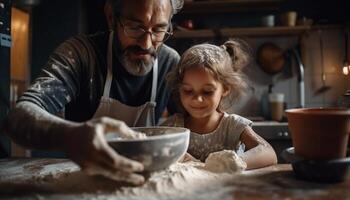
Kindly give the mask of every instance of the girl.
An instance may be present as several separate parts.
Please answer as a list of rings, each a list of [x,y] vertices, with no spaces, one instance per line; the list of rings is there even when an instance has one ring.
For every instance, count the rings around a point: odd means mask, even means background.
[[[202,44],[194,46],[184,52],[177,67],[172,70],[168,77],[168,83],[180,103],[183,113],[171,116],[163,125],[172,126],[183,126],[191,130],[190,142],[188,153],[200,160],[204,161],[210,153],[225,150],[237,150],[239,146],[244,146],[246,151],[239,155],[247,165],[247,169],[259,168],[277,163],[276,155],[272,147],[266,141],[253,131],[251,127],[252,123],[251,121],[238,115],[225,113],[224,109],[238,99],[247,87],[247,85],[244,81],[241,70],[247,63],[248,57],[242,48],[240,43],[236,41],[228,41],[221,46],[207,44]]]

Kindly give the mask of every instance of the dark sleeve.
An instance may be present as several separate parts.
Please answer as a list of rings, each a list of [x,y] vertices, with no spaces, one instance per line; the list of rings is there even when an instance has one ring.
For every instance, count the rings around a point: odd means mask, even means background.
[[[170,115],[172,115],[178,113],[182,113],[182,110],[180,105],[179,104],[179,94],[176,92],[170,90],[168,85],[167,84],[167,88],[169,92],[169,96],[167,104],[167,110]],[[174,61],[172,64],[172,65],[167,74],[168,76],[168,74],[173,68],[177,66],[180,60],[180,57],[178,53],[174,51]]]
[[[57,117],[52,114],[59,114],[64,111],[65,105],[71,101],[75,100],[79,94],[80,90],[82,78],[86,73],[82,66],[88,66],[85,60],[89,57],[86,46],[82,40],[78,38],[74,38],[61,44],[50,57],[46,65],[43,69],[40,75],[23,95],[19,100],[15,108],[11,110],[6,119],[4,125],[4,132],[12,138],[17,143],[28,148],[46,150],[55,150],[64,151],[65,143],[65,134],[68,134],[70,127],[76,126],[75,122],[70,121]]]
[[[158,120],[161,116],[166,107],[169,110],[170,90],[166,81],[166,77],[171,69],[177,65],[180,59],[180,57],[178,53],[173,49],[165,45],[163,45],[162,49],[159,56],[160,70],[160,74],[158,82],[159,82],[158,90],[157,105],[156,121],[158,122]]]
[[[42,70],[40,75],[20,98],[18,102],[24,102],[22,101],[30,102],[53,114],[63,113],[66,104],[73,100],[75,100],[80,91],[81,79],[84,73],[82,67],[86,49],[83,44],[82,39],[77,38],[73,38],[61,44],[49,58],[48,62]]]

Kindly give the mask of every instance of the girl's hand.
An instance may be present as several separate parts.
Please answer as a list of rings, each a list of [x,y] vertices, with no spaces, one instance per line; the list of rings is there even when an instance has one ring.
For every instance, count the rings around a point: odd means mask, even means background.
[[[129,159],[120,155],[109,146],[105,138],[105,134],[109,132],[115,132],[121,135],[127,135],[134,134],[134,131],[127,126],[124,122],[105,117],[97,119],[93,119],[74,127],[71,127],[65,136],[66,151],[71,159],[81,167],[82,171],[84,171],[89,175],[101,175],[114,180],[128,182],[137,185],[142,184],[145,180],[143,176],[135,173],[143,171],[144,167],[141,163]]]

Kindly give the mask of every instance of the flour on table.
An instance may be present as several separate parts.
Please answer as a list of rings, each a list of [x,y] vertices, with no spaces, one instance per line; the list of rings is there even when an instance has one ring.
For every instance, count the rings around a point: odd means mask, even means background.
[[[144,185],[140,187],[123,187],[119,190],[116,191],[117,196],[138,196],[142,197],[149,196],[173,196],[174,194],[178,195],[180,194],[184,196],[190,197],[195,194],[199,191],[205,191],[209,189],[214,185],[216,186],[223,184],[231,179],[232,179],[232,174],[226,173],[214,173],[209,171],[205,168],[204,163],[198,162],[191,162],[180,163],[176,163],[170,166],[169,168],[162,171],[152,173],[150,177]],[[191,198],[195,200],[195,197]],[[207,197],[210,199],[210,196]]]
[[[209,154],[209,155],[205,161],[205,168],[210,171],[219,173],[224,172],[231,173],[240,172],[246,169],[247,165],[246,164],[234,151],[230,150],[225,150],[217,152],[216,152]]]
[[[18,165],[15,171],[8,171],[5,166],[3,171],[0,172],[0,178],[11,173],[10,177],[17,174],[22,176],[17,178],[22,180],[18,188],[13,184],[7,184],[19,181],[3,178],[0,187],[0,194],[5,191],[24,192],[30,191],[35,194],[50,194],[52,193],[79,197],[79,199],[91,199],[126,200],[157,199],[155,200],[186,199],[196,200],[199,199],[214,199],[225,196],[228,198],[220,198],[221,200],[230,199],[233,188],[229,186],[225,186],[228,182],[232,181],[234,177],[234,173],[217,173],[207,170],[204,163],[191,161],[183,163],[175,163],[168,168],[161,171],[151,173],[146,182],[140,186],[132,186],[122,183],[118,183],[100,176],[89,176],[82,172],[77,165],[71,162],[57,163],[52,163],[43,162],[42,164],[38,161],[23,165]],[[31,176],[25,176],[27,170],[32,170]]]
[[[222,200],[243,199],[270,199],[274,200],[285,199],[329,199],[329,189],[340,199],[346,199],[350,194],[346,184],[339,190],[323,183],[312,183],[299,180],[294,178],[290,165],[278,166],[273,166],[266,168],[238,173],[215,173],[209,170],[205,163],[197,162],[175,163],[165,170],[152,173],[143,186],[129,186],[98,176],[88,176],[80,170],[78,166],[69,160],[55,159],[37,159],[26,160],[22,159],[20,160],[0,160],[0,200],[5,194],[6,199],[26,200],[31,199],[35,199],[96,200],[197,200],[219,199]]]

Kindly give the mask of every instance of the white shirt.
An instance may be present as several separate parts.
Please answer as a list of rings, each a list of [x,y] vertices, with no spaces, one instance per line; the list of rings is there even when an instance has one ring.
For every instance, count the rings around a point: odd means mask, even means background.
[[[196,158],[202,161],[204,161],[210,153],[219,151],[224,150],[236,150],[241,146],[240,137],[244,129],[248,126],[252,126],[252,121],[249,120],[241,116],[234,114],[229,114],[225,112],[219,124],[215,130],[209,133],[203,134],[196,133],[191,131],[190,138],[190,142],[188,152],[189,153]],[[173,126],[184,127],[184,117],[180,114],[175,114],[167,119],[167,120],[160,125],[164,126]]]

